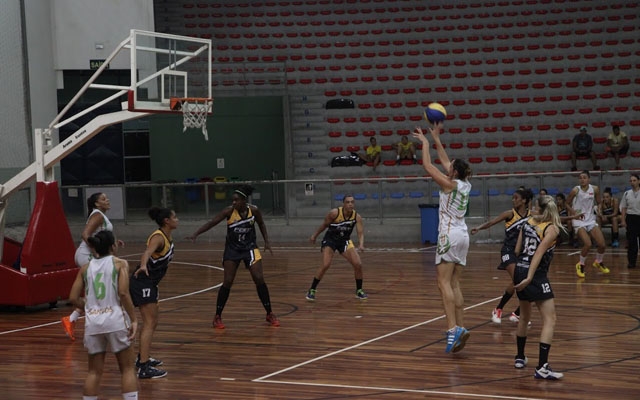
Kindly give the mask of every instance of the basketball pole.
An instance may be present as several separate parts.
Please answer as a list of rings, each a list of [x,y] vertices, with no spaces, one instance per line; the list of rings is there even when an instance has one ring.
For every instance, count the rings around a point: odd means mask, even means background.
[[[34,178],[38,181],[52,181],[54,178],[53,167],[62,159],[109,126],[151,115],[155,109],[134,109],[129,101],[122,104],[123,110],[97,116],[53,148],[52,132],[106,104],[126,95],[130,96],[133,92],[134,98],[138,87],[153,79],[164,76],[165,71],[172,70],[204,52],[208,51],[209,72],[211,59],[211,40],[184,38],[186,40],[196,40],[201,46],[194,52],[178,51],[177,44],[167,50],[161,48],[138,46],[136,42],[137,34],[172,40],[182,39],[181,36],[131,29],[129,36],[118,45],[76,94],[51,122],[47,129],[34,129],[34,161],[13,177],[0,186],[0,261],[3,255],[4,235],[8,198]],[[131,80],[128,86],[98,84],[94,83],[109,64],[124,49],[130,50],[130,58]],[[139,82],[136,77],[137,67],[136,53],[137,49],[159,53],[169,53],[174,57],[170,65],[154,73]],[[99,89],[115,90],[115,93],[66,119],[60,121],[82,95],[90,88]],[[187,73],[175,70],[175,74],[181,73],[186,81]],[[209,79],[208,86],[209,97],[211,97],[211,83]]]

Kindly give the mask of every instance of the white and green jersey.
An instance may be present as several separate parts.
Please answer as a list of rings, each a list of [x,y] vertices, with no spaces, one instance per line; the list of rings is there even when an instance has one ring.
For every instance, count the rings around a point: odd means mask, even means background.
[[[119,273],[115,266],[115,260],[113,256],[104,256],[106,257],[92,259],[84,275],[85,293],[85,334],[90,335],[108,333],[122,330],[127,328],[127,319],[121,305],[118,293],[118,281]]]
[[[455,179],[456,184],[456,188],[449,193],[439,192],[439,234],[448,234],[453,230],[467,230],[467,226],[464,218],[467,210],[471,188],[471,184],[466,180],[464,181]]]

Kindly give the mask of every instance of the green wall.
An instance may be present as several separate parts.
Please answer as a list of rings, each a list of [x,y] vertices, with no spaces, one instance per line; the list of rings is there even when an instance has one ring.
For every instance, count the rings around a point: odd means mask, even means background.
[[[162,181],[173,180],[181,182],[189,178],[196,178],[223,176],[228,179],[235,178],[242,180],[270,180],[272,170],[276,170],[280,179],[285,179],[285,146],[282,101],[281,97],[245,97],[241,98],[221,98],[214,100],[213,115],[208,117],[207,126],[209,141],[205,141],[200,129],[189,129],[183,134],[182,115],[161,114],[150,117],[150,133],[151,177],[153,181]],[[224,158],[224,169],[217,168],[217,158]]]

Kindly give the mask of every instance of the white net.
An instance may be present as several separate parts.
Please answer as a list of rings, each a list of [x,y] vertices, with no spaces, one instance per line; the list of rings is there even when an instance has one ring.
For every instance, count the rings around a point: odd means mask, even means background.
[[[203,135],[208,142],[208,136],[206,124],[208,114],[211,110],[212,100],[204,98],[201,99],[197,98],[190,98],[184,100],[182,104],[183,120],[183,132],[185,132],[187,128],[201,128]]]

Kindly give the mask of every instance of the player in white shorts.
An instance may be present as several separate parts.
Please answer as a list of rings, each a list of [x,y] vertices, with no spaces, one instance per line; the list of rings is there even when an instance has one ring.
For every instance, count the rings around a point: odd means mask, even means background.
[[[444,173],[433,164],[429,153],[430,145],[421,128],[417,127],[412,136],[420,140],[422,145],[423,166],[425,170],[441,188],[439,195],[439,233],[436,254],[436,261],[438,284],[444,307],[448,326],[446,352],[458,352],[464,347],[470,334],[464,327],[464,315],[463,304],[464,300],[459,283],[462,269],[466,264],[466,259],[469,246],[469,237],[464,216],[467,210],[471,185],[468,181],[471,171],[467,163],[460,159],[450,161],[440,141],[440,134],[442,127],[442,122],[437,122],[428,130],[436,146],[437,151]]]
[[[579,178],[579,185],[573,188],[569,194],[566,201],[566,205],[569,211],[569,215],[581,217],[572,220],[573,227],[578,239],[582,241],[583,245],[581,249],[580,260],[576,265],[576,273],[578,277],[583,278],[585,277],[584,267],[586,262],[586,258],[592,245],[592,238],[597,246],[597,252],[595,260],[592,266],[599,269],[603,274],[607,274],[611,271],[603,264],[603,259],[606,246],[604,236],[600,228],[597,223],[596,213],[601,200],[600,191],[598,187],[590,184],[590,172],[585,170],[580,173]]]
[[[79,270],[71,290],[70,299],[76,306],[84,310],[86,318],[85,323],[84,344],[88,352],[88,372],[83,391],[83,400],[97,400],[100,381],[102,377],[107,348],[115,353],[121,374],[122,395],[123,399],[138,399],[136,378],[134,368],[134,353],[131,345],[137,330],[137,321],[132,300],[129,294],[129,273],[127,261],[112,256],[116,249],[114,235],[109,231],[101,231],[86,240],[97,256]]]

